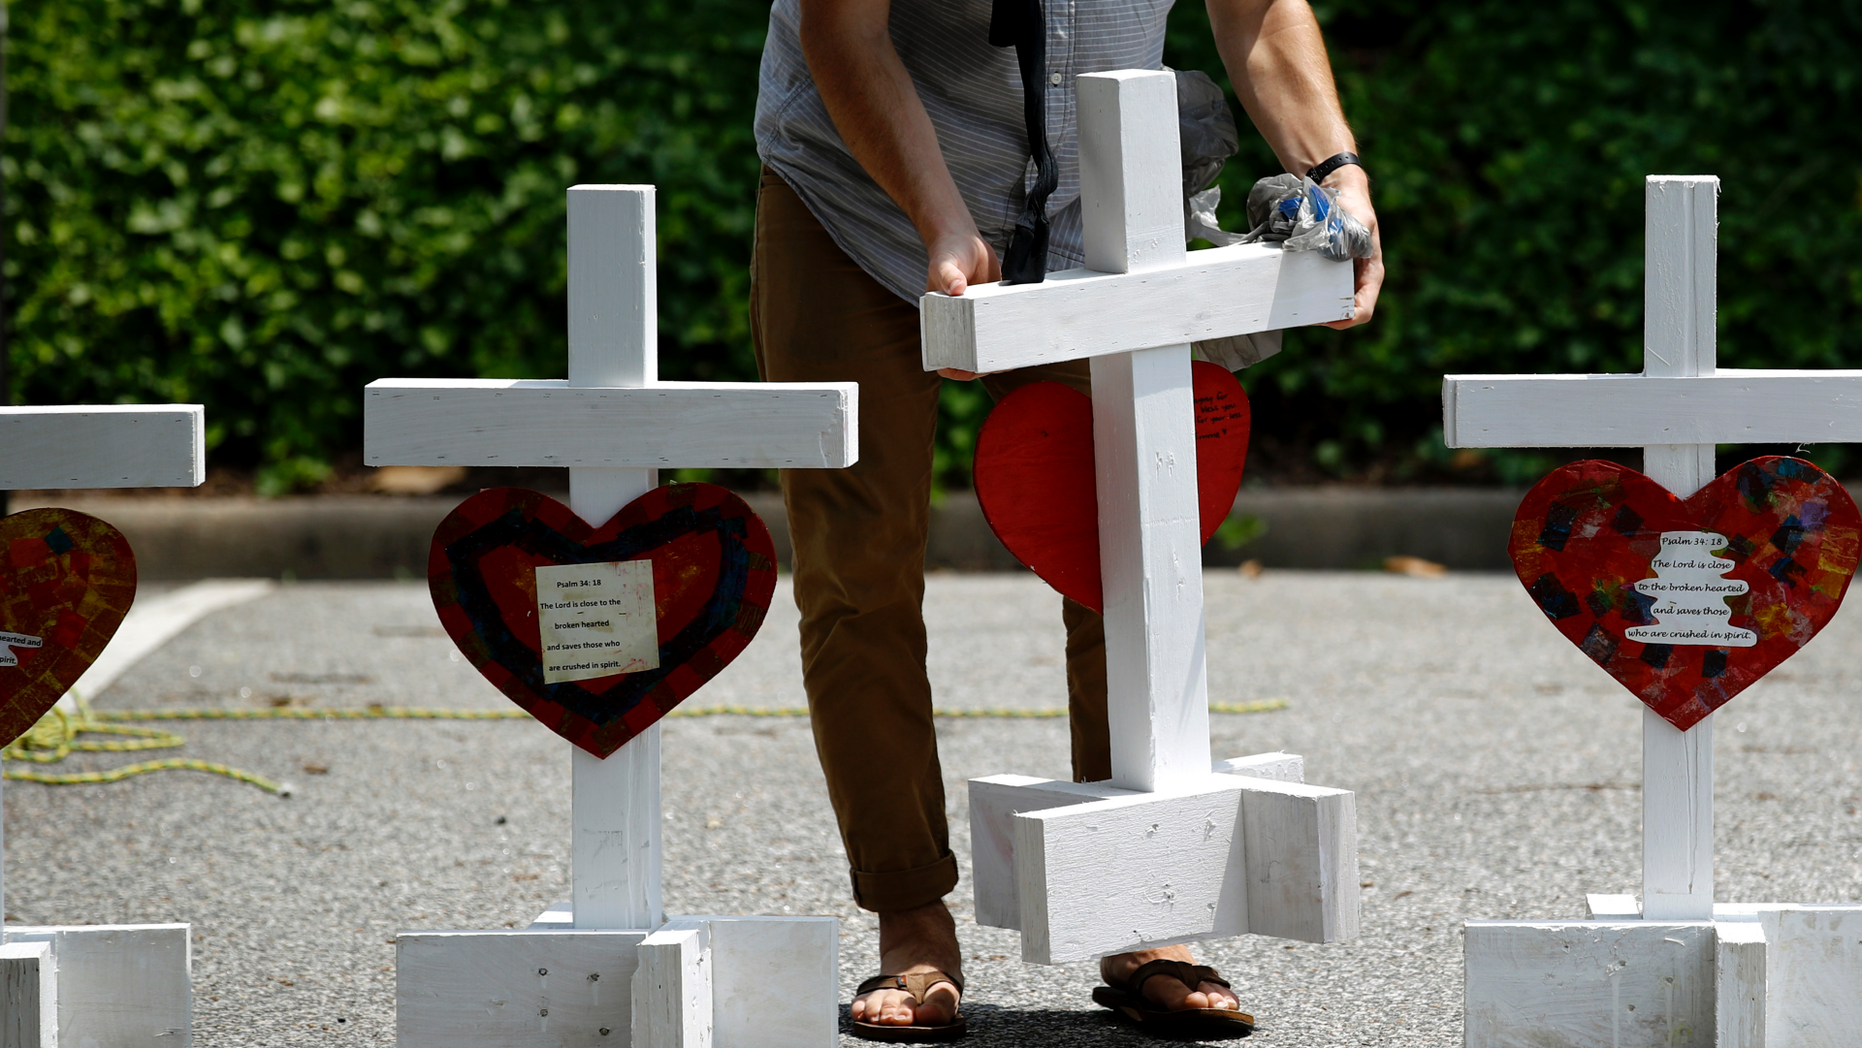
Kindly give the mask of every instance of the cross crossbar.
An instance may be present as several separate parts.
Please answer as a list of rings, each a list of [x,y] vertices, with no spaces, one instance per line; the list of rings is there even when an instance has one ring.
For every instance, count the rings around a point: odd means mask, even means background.
[[[1041,285],[976,285],[957,298],[935,293],[922,299],[921,314],[925,367],[989,372],[1348,319],[1354,310],[1350,267],[1341,267],[1312,252],[1289,253],[1271,245],[1247,244],[1191,252],[1180,264],[1138,273],[1107,273],[1081,267],[1049,274]]]
[[[200,405],[129,405],[0,407],[0,490],[43,489],[86,489],[199,486],[205,479],[204,408]]]
[[[365,389],[368,464],[729,468],[841,468],[856,460],[857,417],[854,384],[744,383],[657,383],[644,387],[572,387],[567,380],[474,380],[380,379]]]
[[[1443,386],[1444,440],[1448,447],[1635,447],[1663,444],[1862,442],[1862,370],[1816,371],[1713,369],[1710,373],[1688,377],[1612,374],[1590,375],[1449,375]]]

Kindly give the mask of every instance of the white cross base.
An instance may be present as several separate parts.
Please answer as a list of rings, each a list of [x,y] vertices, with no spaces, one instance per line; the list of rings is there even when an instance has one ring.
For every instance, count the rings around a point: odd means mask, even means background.
[[[1022,931],[1025,961],[1061,963],[1142,948],[1253,932],[1327,943],[1356,937],[1359,899],[1353,797],[1348,791],[1304,785],[1299,757],[1272,754],[1213,764],[1210,755],[1190,342],[1350,318],[1353,295],[1352,266],[1261,244],[1185,252],[1174,75],[1166,72],[1128,71],[1082,75],[1077,84],[1086,267],[1052,274],[1041,284],[978,286],[955,298],[933,293],[921,300],[924,365],[985,372],[1090,358],[1113,778],[1085,785],[1008,775],[970,782],[978,921]]]
[[[573,747],[572,900],[517,931],[403,932],[397,936],[397,1044],[403,1048],[624,1048],[826,1048],[838,1040],[838,922],[832,917],[666,917],[661,902],[660,726],[655,723],[605,760]],[[842,468],[857,460],[856,384],[668,383],[658,382],[654,194],[652,186],[576,186],[568,190],[569,346],[567,380],[378,380],[365,390],[365,457],[370,465],[569,466],[571,510],[597,526],[656,485],[659,467]]]
[[[1643,810],[1644,882],[1642,897],[1592,895],[1589,921],[1479,921],[1466,924],[1466,1043],[1471,1048],[1557,1044],[1660,1044],[1748,1048],[1852,1044],[1862,1026],[1862,905],[1716,905],[1713,899],[1712,716],[1684,733],[1645,709]],[[1682,498],[1713,479],[1715,443],[1862,441],[1862,371],[1740,371],[1716,368],[1715,288],[1718,178],[1651,176],[1647,184],[1644,371],[1642,375],[1448,376],[1444,383],[1444,432],[1448,447],[1644,447],[1644,472]]]
[[[61,1043],[183,1048],[191,1043],[191,926],[182,924],[6,927],[0,951],[0,1019],[9,1048],[50,1048]],[[199,405],[113,405],[93,406],[0,407],[0,490],[196,487],[204,481],[204,409]]]

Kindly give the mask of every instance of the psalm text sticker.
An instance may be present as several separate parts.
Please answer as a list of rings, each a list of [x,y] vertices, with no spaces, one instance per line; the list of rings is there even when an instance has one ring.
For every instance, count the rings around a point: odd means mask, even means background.
[[[549,684],[592,679],[659,668],[659,653],[651,561],[637,560],[541,566],[535,568],[544,680]]]

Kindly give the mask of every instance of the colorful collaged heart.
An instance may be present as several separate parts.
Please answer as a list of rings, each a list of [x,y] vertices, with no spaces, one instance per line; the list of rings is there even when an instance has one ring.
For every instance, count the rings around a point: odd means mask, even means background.
[[[652,489],[599,527],[590,526],[560,502],[532,490],[488,489],[462,502],[439,526],[431,546],[429,584],[443,626],[470,662],[507,696],[561,736],[603,759],[659,719],[723,669],[745,648],[763,622],[776,583],[775,553],[767,527],[742,500],[727,490],[710,484],[675,484]]]
[[[133,553],[122,534],[103,520],[70,510],[49,508],[23,511],[0,519],[0,686],[0,744],[9,744],[32,727],[82,676],[109,643],[133,603],[138,576]]]
[[[1582,461],[1553,472],[1528,493],[1516,516],[1509,548],[1519,579],[1559,631],[1658,714],[1685,731],[1795,653],[1834,616],[1857,565],[1862,518],[1844,487],[1810,463],[1791,457],[1767,456],[1744,462],[1683,501],[1641,473],[1604,461]]]
[[[984,516],[1009,552],[1062,594],[1098,612],[1103,606],[1091,398],[1056,382],[1036,382],[1016,389],[995,405],[978,436],[974,470],[975,487]],[[1240,484],[1248,445],[1250,415],[1246,393],[1232,374],[1216,364],[1199,361],[1192,363],[1200,533],[1205,544],[1230,513]]]

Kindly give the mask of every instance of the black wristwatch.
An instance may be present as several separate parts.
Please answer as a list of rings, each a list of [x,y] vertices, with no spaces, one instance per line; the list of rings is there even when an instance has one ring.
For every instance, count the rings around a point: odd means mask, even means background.
[[[1341,152],[1313,167],[1307,172],[1307,176],[1315,182],[1319,182],[1339,168],[1348,165],[1364,166],[1360,157],[1354,153],[1348,152]]]

